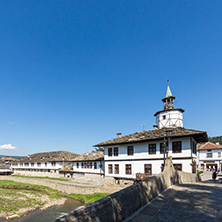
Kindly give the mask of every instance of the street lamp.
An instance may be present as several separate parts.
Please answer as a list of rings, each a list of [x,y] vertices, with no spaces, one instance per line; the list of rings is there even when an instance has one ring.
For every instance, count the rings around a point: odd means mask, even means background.
[[[166,136],[164,138],[164,167],[165,165],[166,157],[168,157],[169,145],[170,141],[170,137],[172,133],[172,130],[167,130],[166,132]]]

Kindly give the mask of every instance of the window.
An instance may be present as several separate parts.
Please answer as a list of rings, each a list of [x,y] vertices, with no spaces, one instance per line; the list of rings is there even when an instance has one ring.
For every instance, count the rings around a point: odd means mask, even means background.
[[[127,149],[127,154],[129,155],[133,155],[134,153],[134,147],[132,146],[128,146]]]
[[[34,163],[31,163],[31,167],[34,167]]]
[[[144,164],[144,173],[148,174],[152,174],[152,164]]]
[[[114,156],[118,156],[118,147],[114,147]]]
[[[156,144],[149,144],[149,154],[156,154]]]
[[[175,170],[182,171],[182,164],[173,164],[173,165],[175,169]]]
[[[112,164],[108,164],[108,173],[110,174],[114,173],[113,172]]]
[[[172,149],[173,153],[181,153],[182,147],[181,141],[176,141],[178,142],[173,142],[172,145]]]
[[[97,169],[97,162],[94,162],[94,169]]]
[[[196,144],[193,140],[192,142],[192,151],[195,155],[196,153]]]
[[[85,167],[84,166],[84,163],[82,161],[81,163],[81,168]]]
[[[79,167],[79,163],[78,161],[76,165],[77,167],[78,169]]]
[[[166,115],[163,115],[163,120],[167,119],[166,118]]]
[[[23,166],[23,163],[20,163],[20,166]]]
[[[85,161],[84,164],[84,168],[86,168],[87,163]]]
[[[51,162],[51,166],[56,166],[56,162]]]
[[[112,156],[112,148],[108,148],[108,156]]]
[[[29,164],[30,163],[25,163],[25,167],[26,165],[28,168]]]
[[[218,152],[218,157],[221,157],[221,152]]]
[[[89,168],[89,162],[87,162],[86,165],[87,167],[85,168]]]
[[[119,164],[115,164],[115,174],[119,174]]]
[[[125,173],[128,174],[132,174],[132,171],[131,164],[126,164],[125,167]]]
[[[207,153],[206,156],[208,158],[212,158],[212,153]]]
[[[89,163],[90,169],[92,169],[92,162]]]
[[[160,154],[163,154],[164,152],[164,143],[160,143]]]
[[[47,167],[47,162],[45,162],[45,167]]]
[[[38,167],[41,167],[41,163],[39,161],[37,164]]]

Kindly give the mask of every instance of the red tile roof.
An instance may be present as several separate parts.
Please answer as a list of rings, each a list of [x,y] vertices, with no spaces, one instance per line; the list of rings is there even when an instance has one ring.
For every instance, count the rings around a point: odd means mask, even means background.
[[[218,145],[214,143],[210,142],[206,142],[206,143],[200,146],[199,150],[203,150],[218,149],[222,149],[222,145]]]
[[[17,160],[11,157],[2,157],[2,159],[0,160],[5,161],[12,161]]]

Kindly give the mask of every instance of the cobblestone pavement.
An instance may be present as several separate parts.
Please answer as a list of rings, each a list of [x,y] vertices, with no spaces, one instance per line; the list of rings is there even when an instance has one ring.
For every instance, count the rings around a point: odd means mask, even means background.
[[[147,222],[178,221],[189,221],[196,222],[207,221],[222,222],[222,184],[219,184],[217,180],[216,182],[211,181],[202,182],[191,184],[185,184],[175,185],[162,194],[155,200],[149,204],[142,210],[136,215],[135,213],[133,218],[126,220],[129,222]]]

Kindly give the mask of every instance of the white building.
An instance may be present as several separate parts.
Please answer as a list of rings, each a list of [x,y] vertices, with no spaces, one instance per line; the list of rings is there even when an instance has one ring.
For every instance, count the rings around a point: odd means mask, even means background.
[[[202,142],[208,141],[207,133],[203,131],[192,130],[183,128],[183,109],[174,108],[174,101],[175,97],[172,94],[168,83],[166,95],[163,100],[163,109],[155,114],[157,125],[154,126],[154,130],[138,132],[130,135],[122,136],[119,133],[116,138],[95,145],[95,147],[104,147],[105,175],[119,179],[119,178],[130,179],[136,178],[136,173],[141,173],[156,174],[160,173],[163,168],[165,157],[172,156],[173,162],[176,169],[192,173],[196,173],[196,164],[197,160],[196,149],[196,144]]]
[[[73,166],[73,170],[74,174],[88,175],[89,174],[100,175],[104,175],[104,152],[100,151],[91,151],[93,152],[89,153],[88,152],[79,156],[74,159]]]
[[[14,173],[15,174],[31,176],[59,176],[59,171],[67,165],[72,164],[73,160],[79,155],[77,154],[65,151],[56,151],[54,152],[50,152],[38,153],[30,155],[27,156],[19,159],[11,164],[11,167]]]
[[[206,142],[205,144],[201,145],[199,149],[198,150],[198,166],[200,170],[212,170],[210,169],[218,170],[222,170],[222,158],[221,154],[222,150],[222,145],[219,145],[219,143],[215,144],[210,142]]]

